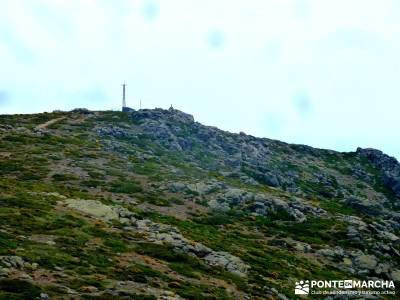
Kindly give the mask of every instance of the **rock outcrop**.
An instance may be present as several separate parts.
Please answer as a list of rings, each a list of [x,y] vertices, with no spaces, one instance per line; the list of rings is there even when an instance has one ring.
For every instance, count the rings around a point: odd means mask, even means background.
[[[172,226],[153,222],[147,219],[137,219],[133,213],[120,206],[107,206],[96,200],[66,199],[64,201],[68,208],[74,209],[83,213],[107,222],[112,221],[118,221],[125,225],[124,229],[136,231],[143,233],[147,236],[148,241],[156,243],[163,243],[171,245],[178,251],[203,259],[206,263],[212,266],[219,266],[227,270],[240,276],[245,276],[249,267],[240,259],[229,253],[221,251],[215,251],[210,248],[203,245],[203,244],[186,239],[177,228]]]
[[[344,153],[260,138],[243,133],[235,134],[199,123],[190,115],[172,108],[168,110],[156,109],[94,112],[83,109],[67,112],[58,111],[44,114],[0,116],[0,299],[100,298],[105,299],[292,299],[294,283],[300,279],[355,278],[366,281],[379,279],[400,281],[400,166],[396,159],[374,149],[359,149],[355,152]]]
[[[366,149],[358,148],[357,153],[361,156],[366,158],[374,165],[377,170],[381,172],[382,179],[384,183],[388,188],[392,190],[396,197],[400,198],[400,163],[393,157],[386,155],[382,151],[374,149],[368,148]]]

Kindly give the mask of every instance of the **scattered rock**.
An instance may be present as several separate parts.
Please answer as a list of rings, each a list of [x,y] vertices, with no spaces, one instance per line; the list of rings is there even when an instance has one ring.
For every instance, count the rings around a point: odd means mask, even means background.
[[[245,276],[247,272],[248,266],[245,264],[238,258],[226,252],[213,252],[204,257],[205,261],[212,266],[219,266],[224,268],[231,272],[243,277],[244,276]]]
[[[348,239],[354,242],[361,242],[363,237],[362,236],[362,235],[356,228],[352,226],[348,226],[347,229],[347,235]]]
[[[185,191],[187,189],[187,185],[185,183],[181,182],[175,182],[171,183],[169,187],[170,191],[175,193]]]
[[[349,258],[346,257],[342,259],[344,260],[342,261],[345,266],[350,267],[352,266],[352,260]]]
[[[298,251],[306,253],[310,252],[312,249],[310,245],[306,243],[298,242],[297,241],[294,245],[294,249],[297,251]]]
[[[105,205],[100,202],[96,200],[71,199],[67,199],[65,202],[69,208],[72,208],[100,219],[107,221],[114,220],[118,219],[118,214],[112,207]]]
[[[32,279],[32,277],[26,273],[24,272],[20,273],[17,274],[17,275],[19,279],[24,280],[31,281]]]
[[[122,207],[118,206],[109,206],[104,204],[99,201],[95,200],[72,199],[68,199],[64,201],[67,205],[67,207],[74,209],[94,217],[105,221],[118,220],[121,218],[134,218],[134,214],[128,210]]]
[[[319,249],[317,252],[317,253],[326,257],[333,257],[335,256],[335,252],[333,250],[329,249]]]
[[[216,181],[212,181],[204,182],[201,181],[199,182],[187,184],[182,182],[174,182],[169,185],[169,189],[170,191],[175,193],[180,192],[185,192],[187,191],[201,195],[209,194],[209,193],[223,189],[227,186],[221,182]]]
[[[361,269],[374,270],[377,266],[378,262],[375,256],[371,255],[360,255],[355,258],[354,262],[357,267]]]
[[[76,108],[72,110],[71,111],[71,112],[81,114],[89,114],[92,112],[89,109],[85,108]]]
[[[382,274],[388,274],[390,269],[390,265],[386,263],[379,263],[375,269],[375,273],[379,275]]]
[[[6,267],[10,268],[21,269],[24,267],[25,263],[23,259],[21,257],[17,256],[0,256],[0,264]]]
[[[400,282],[400,270],[396,269],[397,270],[393,270],[390,274],[392,279],[393,280],[397,282]]]
[[[47,295],[49,294],[44,293],[40,293],[40,299],[43,300],[50,300],[49,296]]]
[[[199,243],[184,238],[177,228],[167,225],[153,222],[147,219],[137,220],[132,212],[121,207],[115,206],[107,206],[98,201],[94,200],[69,199],[65,200],[68,207],[72,208],[95,217],[106,221],[117,220],[125,224],[124,230],[130,230],[146,234],[149,241],[157,243],[165,243],[174,246],[177,251],[181,251],[198,257],[213,265],[217,265],[225,268],[228,270],[241,276],[245,276],[248,266],[238,258],[226,252],[217,252]],[[11,266],[11,263],[20,263],[18,257],[13,259],[5,258],[6,266]]]
[[[383,207],[380,203],[374,202],[371,200],[366,198],[360,199],[362,198],[352,197],[351,197],[346,199],[346,204],[358,210],[363,213],[373,216],[377,216],[382,214],[384,212],[384,208]]]
[[[385,231],[381,231],[379,234],[379,235],[382,239],[387,240],[391,242],[395,243],[399,241],[399,237],[394,234],[390,232]]]
[[[132,138],[137,137],[137,133],[131,130],[113,125],[110,125],[106,127],[98,127],[93,130],[99,135],[102,136],[111,136],[119,138]]]
[[[26,269],[34,271],[35,270],[38,268],[38,264],[36,263],[31,263],[33,264],[27,263],[25,263],[25,267]]]
[[[1,267],[0,268],[0,277],[7,277],[11,271],[9,268]]]
[[[209,201],[208,204],[210,208],[210,209],[218,211],[226,212],[230,210],[230,208],[229,204],[223,201],[220,201],[213,199]]]
[[[215,251],[210,248],[205,246],[202,244],[186,239],[175,227],[163,224],[159,224],[146,219],[142,220],[135,220],[131,221],[133,230],[148,234],[147,235],[147,239],[151,242],[158,243],[163,243],[171,245],[175,248],[176,251],[185,253],[191,255],[193,255],[203,260],[210,265],[219,266],[227,270],[240,276],[245,276],[249,267],[239,258],[229,253],[220,251]]]
[[[393,191],[396,196],[400,198],[400,164],[396,159],[385,154],[381,151],[375,149],[369,148],[365,149],[359,148],[357,150],[357,154],[368,159],[372,164],[377,169],[382,172],[382,180],[385,185]]]

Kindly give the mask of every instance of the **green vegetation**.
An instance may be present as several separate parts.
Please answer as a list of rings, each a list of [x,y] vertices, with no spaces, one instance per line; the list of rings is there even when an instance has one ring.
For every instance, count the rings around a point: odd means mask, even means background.
[[[352,195],[365,199],[387,199],[384,206],[395,211],[398,200],[382,180],[382,173],[367,160],[353,153],[338,153],[268,140],[244,142],[239,136],[227,133],[221,134],[171,118],[160,130],[148,131],[152,124],[120,112],[109,111],[92,113],[66,112],[32,115],[0,116],[0,256],[19,256],[28,264],[17,270],[32,277],[33,282],[0,277],[0,299],[33,299],[44,292],[55,298],[65,295],[67,289],[71,289],[83,299],[157,299],[148,290],[173,292],[186,299],[235,299],[234,290],[256,300],[263,299],[274,288],[291,298],[295,280],[309,278],[334,279],[351,277],[339,258],[328,259],[317,254],[318,250],[340,247],[347,251],[360,250],[390,264],[391,270],[400,269],[400,260],[392,254],[400,249],[393,244],[389,256],[377,246],[378,233],[369,228],[375,223],[384,224],[379,216],[368,216],[345,204],[347,196]],[[65,203],[67,199],[98,200],[104,205],[121,206],[133,213],[136,219],[147,219],[176,227],[190,243],[200,243],[216,251],[230,252],[250,267],[246,276],[241,277],[225,268],[208,265],[202,256],[190,255],[167,244],[155,243],[149,233],[141,231],[127,218],[108,221],[67,207]],[[348,239],[348,225],[341,215],[356,216],[368,224],[361,241]],[[196,191],[186,188],[176,191],[170,188],[172,182],[210,184],[210,189]],[[297,207],[294,199],[324,209],[328,214],[319,214]],[[116,286],[116,281],[133,282],[141,288],[128,292]],[[247,146],[258,151],[268,151],[267,162],[254,158],[252,150],[245,151]],[[218,212],[212,209],[212,200],[228,204],[228,211]],[[59,117],[64,119],[38,132],[34,127]],[[255,202],[260,194],[261,202],[265,201],[265,213],[256,213]],[[282,185],[272,184],[266,174],[275,172]],[[269,207],[275,198],[294,207]],[[293,214],[296,208],[307,218],[300,223]],[[296,243],[308,245],[311,250],[306,253],[299,250]],[[236,189],[241,189],[248,194],[235,197]],[[98,296],[84,290],[97,289]],[[242,144],[239,154],[235,142]],[[169,131],[176,136],[169,141]],[[182,149],[174,147],[177,140]],[[372,272],[368,276],[382,276]],[[120,295],[111,292],[119,289]],[[233,196],[226,193],[230,188]]]
[[[109,183],[110,187],[109,190],[110,192],[119,193],[123,193],[127,194],[138,193],[143,191],[142,187],[137,183],[132,181],[126,182],[116,181]]]
[[[41,288],[27,281],[20,280],[14,279],[0,279],[0,299],[5,300],[34,299],[40,296]]]
[[[176,200],[173,199],[169,200],[163,197],[163,195],[161,195],[158,193],[153,192],[149,192],[147,193],[142,193],[137,195],[138,199],[142,201],[143,202],[149,203],[158,206],[171,206],[171,202],[176,204]]]

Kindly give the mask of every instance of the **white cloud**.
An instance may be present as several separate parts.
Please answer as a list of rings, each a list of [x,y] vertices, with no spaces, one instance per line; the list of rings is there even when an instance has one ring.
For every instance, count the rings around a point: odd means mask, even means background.
[[[400,92],[397,87],[400,67],[400,6],[396,0],[250,0],[191,1],[177,0],[68,0],[14,1],[0,0],[0,89],[8,95],[8,101],[0,103],[0,112],[8,113],[50,111],[58,108],[69,109],[79,105],[94,109],[118,108],[120,104],[120,83],[125,79],[128,83],[128,99],[137,107],[139,98],[145,107],[168,107],[172,103],[176,107],[194,114],[199,121],[229,130],[238,131],[321,147],[351,151],[357,146],[373,146],[400,157],[400,145],[395,138],[398,126],[396,122]],[[310,107],[304,110],[304,98]]]

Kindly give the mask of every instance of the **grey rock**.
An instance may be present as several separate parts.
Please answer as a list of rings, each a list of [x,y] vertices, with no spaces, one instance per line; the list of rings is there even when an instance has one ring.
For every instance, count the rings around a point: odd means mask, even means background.
[[[395,243],[399,241],[399,237],[392,233],[387,231],[381,231],[379,234],[380,237],[384,240],[385,240]]]
[[[190,191],[197,193],[200,195],[211,194],[209,193],[215,192],[221,189],[225,188],[225,184],[221,182],[215,181],[212,181],[208,182],[200,182],[189,184],[186,185],[185,188]]]
[[[6,267],[12,268],[21,269],[24,267],[25,263],[23,259],[21,257],[17,256],[0,256],[0,264]]]
[[[240,276],[245,276],[247,272],[248,266],[245,264],[238,258],[226,252],[214,252],[204,257],[204,260],[213,266],[219,266],[227,269],[227,270]]]
[[[284,294],[278,293],[278,299],[283,300],[288,300],[288,299]]]
[[[125,128],[120,127],[113,125],[108,125],[110,126],[95,128],[94,130],[98,135],[103,136],[111,136],[119,138],[132,138],[138,136],[135,133]]]
[[[192,115],[183,112],[175,109],[164,110],[159,108],[154,109],[143,109],[132,113],[131,116],[132,119],[138,122],[143,121],[150,119],[153,120],[174,121],[184,123],[193,123],[194,119]]]
[[[49,294],[44,293],[40,293],[40,299],[43,300],[49,300],[50,299],[48,295]]]
[[[65,200],[68,207],[90,215],[103,220],[109,221],[114,219],[118,219],[118,213],[112,209],[112,207],[102,204],[100,201],[94,200],[72,199]]]
[[[268,185],[273,187],[277,187],[281,185],[280,184],[278,177],[274,174],[270,173],[263,175],[264,180],[262,181]]]
[[[350,215],[345,215],[343,216],[339,216],[338,218],[343,221],[348,223],[360,229],[364,229],[367,228],[367,224],[359,217]]]
[[[320,254],[321,255],[333,259],[331,258],[336,258],[342,260],[346,253],[344,249],[338,246],[333,249],[326,248],[317,250],[316,253]]]
[[[147,240],[155,243],[172,245],[177,252],[181,252],[198,257],[210,265],[223,267],[227,270],[240,276],[246,276],[246,273],[249,267],[239,258],[229,253],[225,252],[215,251],[202,244],[187,239],[180,233],[178,229],[172,226],[168,225],[156,223],[146,219],[144,220],[137,220],[133,223],[134,227],[133,230],[147,234]],[[131,228],[125,228],[129,230]]]
[[[362,234],[353,226],[348,226],[347,229],[347,235],[348,239],[353,241],[356,242],[361,242],[362,238]]]
[[[219,211],[226,212],[230,210],[230,207],[226,202],[220,201],[213,199],[208,202],[209,207],[213,210]]]
[[[294,249],[301,252],[308,253],[312,251],[312,249],[310,245],[306,243],[298,242],[297,241],[294,245]]]
[[[101,202],[97,200],[77,199],[65,199],[64,202],[68,208],[76,210],[80,212],[105,221],[108,222],[115,220],[119,221],[123,224],[128,225],[131,223],[136,221],[134,213],[125,208],[121,206],[114,206],[106,205]]]
[[[375,273],[379,275],[382,274],[388,274],[388,273],[390,269],[390,265],[386,263],[379,263],[375,269]]]
[[[361,256],[357,256],[354,261],[355,265],[360,269],[372,270],[376,268],[378,263],[377,259],[375,256],[371,255],[359,255]]]
[[[171,183],[169,187],[170,191],[175,193],[185,191],[187,189],[187,185],[185,183],[179,182],[175,182]]]
[[[346,204],[366,214],[373,216],[377,216],[383,214],[384,210],[383,206],[381,204],[368,199],[363,199],[355,197],[351,197],[346,199]]]
[[[89,114],[92,112],[86,108],[76,108],[72,110],[71,111],[71,112],[81,114]]]
[[[320,249],[316,251],[318,252],[317,253],[326,257],[333,257],[335,256],[335,252],[333,250],[329,249]]]
[[[32,279],[32,277],[26,273],[20,273],[19,275],[18,273],[18,278],[24,280],[31,281]]]
[[[393,191],[396,196],[400,198],[400,163],[393,157],[389,156],[378,150],[369,148],[365,149],[359,148],[357,150],[357,154],[368,159],[372,164],[375,167],[382,172],[382,179],[384,184]]]
[[[310,205],[304,202],[304,200],[301,200],[297,198],[292,198],[292,200],[288,203],[291,208],[296,209],[304,214],[310,214],[316,216],[321,216],[326,214],[326,211],[321,208]]]
[[[301,223],[306,221],[307,219],[305,215],[300,211],[298,209],[294,209],[292,207],[289,211],[289,213],[296,221]]]
[[[326,214],[326,211],[320,208],[315,207],[305,203],[298,199],[292,199],[292,201],[287,202],[281,199],[277,198],[268,198],[261,194],[256,194],[248,199],[254,199],[254,203],[248,207],[254,214],[258,215],[262,215],[266,216],[271,213],[274,214],[280,212],[285,212],[291,216],[296,222],[303,222],[307,220],[306,214],[311,214],[320,216]]]
[[[392,270],[390,274],[391,279],[397,282],[400,282],[400,270],[396,269],[394,270]]]
[[[197,256],[202,258],[203,257],[211,253],[212,251],[211,249],[199,243],[196,243],[194,246],[193,250],[196,254]]]
[[[248,192],[241,189],[233,188],[228,188],[226,192],[221,196],[223,200],[228,202],[232,205],[239,205],[244,203],[249,200],[253,199],[254,195],[253,194]]]
[[[366,172],[360,163],[358,163],[351,167],[352,174],[362,180],[368,183],[372,183],[372,179],[370,175]]]
[[[113,208],[118,214],[120,218],[126,218],[130,219],[134,218],[135,214],[128,210],[122,207],[118,207],[118,206]]]
[[[134,112],[135,110],[129,107],[123,107],[122,110],[122,112]]]
[[[7,277],[11,271],[9,268],[4,267],[0,267],[0,277]]]
[[[131,219],[127,218],[119,218],[120,223],[125,224],[130,224],[132,222]]]

